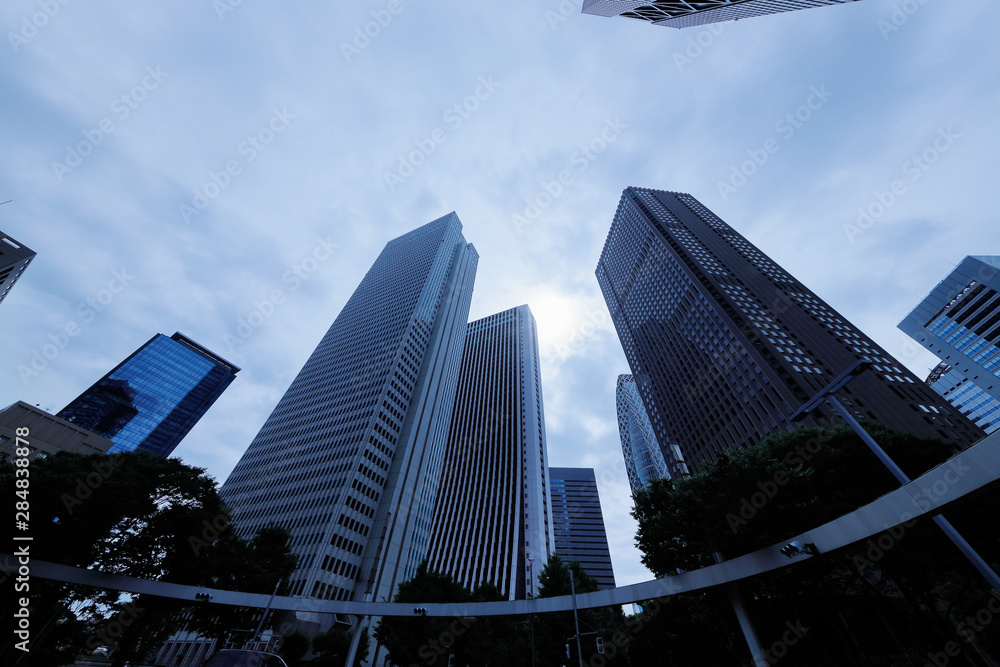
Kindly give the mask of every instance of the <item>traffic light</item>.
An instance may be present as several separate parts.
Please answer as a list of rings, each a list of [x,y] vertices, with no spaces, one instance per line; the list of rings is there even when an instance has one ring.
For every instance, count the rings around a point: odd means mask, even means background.
[[[599,654],[604,654],[604,645],[602,637],[598,636],[596,638],[596,649]]]
[[[208,593],[196,593],[196,599],[205,602],[207,602],[212,599],[212,595]]]
[[[414,613],[415,614],[421,616],[426,616],[427,614],[427,608],[418,607],[413,609]]]
[[[567,644],[565,644],[566,654],[567,659],[571,658],[570,650],[570,646],[567,642]]]

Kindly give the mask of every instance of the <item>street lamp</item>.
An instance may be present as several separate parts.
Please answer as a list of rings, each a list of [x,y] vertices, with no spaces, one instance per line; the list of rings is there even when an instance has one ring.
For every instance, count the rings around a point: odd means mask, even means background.
[[[789,419],[794,422],[801,421],[808,415],[817,410],[825,401],[846,422],[894,476],[902,486],[912,481],[908,477],[834,395],[852,380],[870,367],[870,362],[861,360],[856,362],[816,395],[800,407]],[[931,518],[996,591],[1000,591],[1000,577],[948,521],[943,515],[937,514]]]

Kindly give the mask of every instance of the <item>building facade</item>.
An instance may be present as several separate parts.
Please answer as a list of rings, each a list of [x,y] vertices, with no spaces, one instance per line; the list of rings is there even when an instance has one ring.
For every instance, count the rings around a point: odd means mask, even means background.
[[[4,300],[11,289],[34,257],[36,253],[0,231],[0,303]]]
[[[231,383],[240,369],[178,332],[169,337],[159,333],[58,413],[58,417],[110,440],[115,444],[108,453],[139,451],[167,457]]]
[[[642,402],[635,379],[632,375],[623,374],[618,376],[616,391],[616,404],[620,438],[626,470],[633,495],[657,478],[664,479],[671,477],[670,469],[657,441],[653,428]]]
[[[565,562],[579,562],[585,572],[595,579],[601,589],[616,588],[613,569],[594,470],[590,468],[549,468],[552,504],[552,512],[556,553]]]
[[[389,242],[302,368],[222,487],[221,495],[233,511],[234,528],[245,538],[272,522],[291,531],[291,546],[301,564],[291,579],[291,594],[324,599],[391,600],[397,584],[410,577],[427,553],[433,511],[458,379],[478,258],[475,248],[465,241],[458,217],[453,212]]]
[[[921,301],[897,327],[941,359],[949,368],[945,371],[939,368],[928,382],[960,410],[988,430],[995,430],[998,416],[996,406],[1000,401],[1000,256],[968,256]]]
[[[922,437],[937,437],[962,448],[984,436],[981,430],[852,324],[689,194],[628,187],[622,196],[597,268],[597,277],[658,442],[662,446],[677,443],[693,471],[729,448],[753,445],[770,432],[792,428],[787,416],[859,359],[873,364],[838,394],[840,401],[860,419],[870,419]],[[817,419],[834,419],[834,414],[825,409]]]
[[[945,362],[940,362],[931,372],[926,380],[927,384],[988,434],[1000,428],[1000,401],[994,398],[971,380]]]
[[[606,17],[617,16],[646,21],[656,25],[683,28],[725,21],[732,21],[759,16],[821,6],[844,4],[858,0],[705,0],[697,2],[679,2],[675,0],[583,0],[582,13]]]
[[[46,457],[61,452],[80,454],[105,454],[115,444],[107,439],[90,432],[22,401],[19,401],[0,411],[0,463],[15,458],[15,450],[17,443],[16,432],[18,428],[27,428],[29,432],[28,440],[29,460]]]
[[[469,323],[434,518],[428,563],[431,570],[448,574],[470,590],[487,583],[495,585],[503,596],[512,600],[535,596],[537,574],[555,549],[551,517],[544,419],[538,356],[536,323],[528,307],[524,305]]]

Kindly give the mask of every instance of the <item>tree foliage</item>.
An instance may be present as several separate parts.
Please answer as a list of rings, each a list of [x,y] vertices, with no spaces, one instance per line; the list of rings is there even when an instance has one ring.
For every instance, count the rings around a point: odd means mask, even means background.
[[[504,666],[516,666],[530,663],[530,655],[525,651],[528,628],[516,619],[501,617],[462,618],[439,618],[416,615],[412,618],[383,618],[374,633],[376,640],[388,649],[390,660],[395,664],[447,665],[450,659],[453,665]],[[399,585],[394,602],[411,603],[476,602],[496,601],[503,599],[494,585],[484,585],[471,592],[449,576],[429,570],[425,561],[419,566],[415,576]]]
[[[637,495],[634,513],[640,524],[637,540],[645,565],[662,577],[712,564],[714,550],[730,558],[781,542],[852,511],[899,487],[897,482],[853,432],[845,427],[826,426],[772,434],[754,447],[724,453],[700,473],[684,479],[657,481]],[[827,664],[806,661],[805,655],[845,663],[866,659],[858,664],[891,664],[891,660],[915,660],[922,655],[916,646],[938,650],[949,641],[964,640],[959,623],[989,600],[984,582],[932,523],[924,520],[906,523],[864,542],[755,579],[745,586],[763,636],[780,636],[783,623],[801,618],[812,619],[815,630],[798,646],[800,664]],[[725,597],[708,592],[663,600],[662,612],[646,624],[668,635],[672,628],[685,628],[671,648],[681,661],[711,638],[716,646],[724,628],[708,619],[705,633],[687,622],[701,606],[734,618]],[[1000,507],[995,489],[984,489],[965,502],[952,505],[945,513],[996,568],[1000,549],[993,516]],[[945,460],[953,453],[941,441],[922,439],[868,422],[866,429],[912,479]],[[990,627],[976,635],[977,647],[996,644],[997,628]],[[732,634],[737,626],[726,619],[731,644],[738,647],[743,639]],[[878,662],[872,652],[879,652],[888,662]]]
[[[326,632],[318,634],[312,639],[312,649],[317,656],[313,662],[318,667],[342,667],[347,658],[353,636],[352,632],[339,625],[335,625]],[[363,628],[353,667],[360,667],[367,658],[369,651],[370,642],[367,628]]]
[[[218,495],[215,481],[202,470],[176,460],[136,453],[82,455],[63,453],[30,462],[31,558],[140,578],[194,585],[224,584],[227,559],[242,548],[247,549],[240,572],[230,571],[227,582],[240,591],[242,585],[263,587],[267,578],[271,587],[295,565],[285,545],[288,533],[272,531],[258,536],[252,544],[240,546],[228,525],[228,511]],[[48,582],[36,578],[31,581],[32,616],[37,629],[31,646],[48,648],[52,661],[33,653],[30,662],[33,667],[70,662],[82,648],[89,652],[100,646],[117,645],[113,665],[135,660],[160,643],[186,620],[186,602]],[[14,466],[0,464],[0,486],[8,497],[14,496]],[[12,664],[20,657],[7,645],[0,654],[2,664]],[[215,548],[213,544],[223,534],[225,545]]]
[[[594,660],[608,665],[625,664],[629,644],[620,637],[626,637],[623,617],[619,607],[595,609],[586,609],[578,611],[579,627],[582,635],[580,643],[584,664],[591,664]],[[560,612],[541,615],[531,620],[534,624],[536,653],[540,664],[578,664],[576,642],[573,638],[576,630],[572,612]],[[598,582],[589,575],[578,562],[564,562],[558,555],[552,554],[539,574],[538,597],[543,598],[571,595],[573,588],[578,595],[599,590]],[[602,661],[598,655],[596,638],[600,636],[606,649]],[[568,643],[572,659],[566,660],[566,647]],[[571,588],[570,572],[574,582]]]

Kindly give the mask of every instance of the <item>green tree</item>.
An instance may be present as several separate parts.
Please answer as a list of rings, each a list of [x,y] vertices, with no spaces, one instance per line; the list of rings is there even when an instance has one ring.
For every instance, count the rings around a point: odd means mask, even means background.
[[[320,667],[342,667],[346,661],[353,636],[352,632],[340,625],[335,625],[327,632],[316,635],[312,640],[312,648],[317,656],[313,663]],[[363,628],[354,664],[354,667],[359,667],[367,658],[369,651],[369,638],[367,628]]]
[[[660,577],[713,564],[713,550],[732,558],[780,542],[847,513],[898,487],[898,483],[846,425],[773,433],[756,446],[721,454],[716,461],[689,478],[657,481],[637,495],[634,513],[640,524],[637,540],[645,564]],[[911,661],[952,641],[960,641],[958,623],[963,614],[981,608],[989,598],[982,581],[932,523],[918,520],[870,540],[754,579],[744,585],[765,644],[781,633],[784,623],[805,618],[814,630],[796,648],[799,664],[807,664],[805,655],[842,664],[891,664],[891,660]],[[686,628],[669,650],[680,655],[692,655],[702,646],[718,646],[721,632],[729,628],[728,645],[741,645],[725,600],[710,591],[681,597],[663,603],[664,634],[672,627]],[[940,441],[916,438],[869,422],[865,427],[912,479],[944,460],[953,452]],[[948,516],[996,567],[1000,544],[991,527],[1000,504],[995,489],[978,492],[970,501],[948,508]],[[686,623],[700,603],[725,615],[726,623],[708,623],[704,633]],[[987,628],[975,639],[979,645],[995,644],[996,628]]]
[[[228,511],[218,495],[215,481],[201,469],[185,465],[178,459],[166,459],[142,453],[83,455],[62,453],[30,463],[31,558],[140,578],[195,585],[205,584],[207,573],[221,570],[223,566],[210,566],[210,545],[228,528]],[[29,659],[32,667],[71,662],[82,647],[89,652],[101,645],[117,644],[113,665],[139,659],[185,621],[185,602],[147,596],[127,596],[119,592],[71,586],[34,579],[31,583],[32,616],[36,630],[32,637],[32,647],[47,647],[54,657],[47,663],[34,652]],[[0,465],[0,486],[8,497],[13,497],[15,476],[13,464]],[[9,644],[0,651],[0,664],[13,664],[24,657]],[[268,553],[279,549],[275,535],[266,538]]]
[[[619,607],[580,610],[578,614],[581,636],[580,644],[585,664],[601,660],[597,656],[596,638],[601,636],[605,647],[604,661],[608,664],[626,664],[628,645],[621,638],[627,638],[623,616]],[[572,611],[541,615],[534,620],[536,652],[541,664],[577,664],[577,651],[575,639],[567,639],[574,636],[576,631]],[[573,588],[577,594],[593,592],[599,589],[597,581],[587,573],[578,562],[565,563],[558,555],[552,554],[539,574],[538,597],[543,598],[570,595]],[[570,644],[571,661],[566,659],[566,644]],[[571,588],[570,574],[572,570],[573,583]]]
[[[283,584],[277,591],[277,595],[286,595],[289,589],[289,578],[296,568],[298,561],[288,545],[289,532],[272,524],[259,530],[249,542],[238,537],[230,526],[226,526],[217,540],[203,549],[204,564],[200,584],[208,588],[263,594],[271,594],[280,580]],[[258,625],[262,611],[254,608],[209,604],[199,606],[190,612],[189,626],[203,636],[217,640],[219,646],[233,628],[254,628]]]
[[[296,628],[282,636],[278,651],[286,663],[290,667],[297,667],[302,659],[310,649],[310,639],[308,635],[300,629]]]
[[[421,664],[447,664],[449,654],[453,654],[459,649],[456,645],[460,637],[467,632],[468,622],[461,619],[439,618],[416,615],[412,618],[386,617],[381,620],[374,633],[375,639],[387,649],[391,662],[398,665]],[[403,603],[424,603],[467,602],[471,600],[470,592],[448,575],[430,571],[425,560],[419,565],[414,577],[400,584],[393,601]]]

